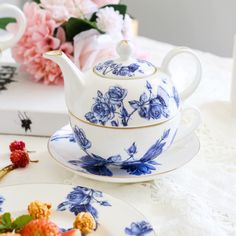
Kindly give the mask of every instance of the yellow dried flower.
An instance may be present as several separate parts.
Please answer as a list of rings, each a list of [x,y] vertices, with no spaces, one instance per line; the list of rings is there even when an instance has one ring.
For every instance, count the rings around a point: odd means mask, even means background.
[[[79,229],[81,232],[82,233],[86,234],[91,232],[96,229],[96,222],[93,216],[88,212],[81,212],[76,216],[75,220],[73,224],[74,228]]]
[[[51,204],[47,203],[45,203],[38,201],[33,201],[35,202],[31,202],[28,206],[28,210],[29,214],[34,218],[32,219],[49,219],[51,214]]]

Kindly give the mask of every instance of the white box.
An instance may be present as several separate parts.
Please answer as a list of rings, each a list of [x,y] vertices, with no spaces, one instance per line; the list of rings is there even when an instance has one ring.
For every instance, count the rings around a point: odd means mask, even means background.
[[[59,86],[53,85],[48,86],[43,84],[34,82],[29,79],[29,75],[19,72],[17,63],[0,63],[0,134],[19,134],[26,135],[49,136],[53,134],[58,129],[68,123],[67,111],[64,100],[64,89],[62,85]]]

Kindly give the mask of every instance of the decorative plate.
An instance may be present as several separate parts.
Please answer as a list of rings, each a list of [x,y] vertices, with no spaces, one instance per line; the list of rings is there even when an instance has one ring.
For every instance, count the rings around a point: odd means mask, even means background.
[[[67,229],[71,228],[75,217],[80,211],[89,211],[95,218],[98,226],[96,230],[89,235],[118,236],[126,235],[141,236],[154,236],[156,235],[151,225],[147,221],[144,216],[131,206],[100,191],[84,187],[58,184],[28,184],[24,185],[19,185],[3,187],[1,188],[0,199],[0,212],[11,212],[13,217],[27,212],[27,207],[30,202],[37,200],[51,203],[53,207],[51,220],[57,224],[62,229]],[[13,196],[17,193],[17,197]]]
[[[96,180],[108,182],[126,183],[135,182],[141,182],[151,180],[155,178],[160,174],[166,173],[176,169],[182,166],[191,160],[199,151],[200,145],[198,137],[193,133],[185,138],[175,143],[165,152],[156,158],[154,163],[141,163],[137,162],[137,165],[133,165],[129,168],[124,168],[107,163],[109,162],[97,165],[93,162],[85,163],[82,158],[85,154],[80,148],[74,139],[74,135],[69,125],[59,130],[50,137],[48,144],[48,150],[53,159],[65,168],[74,172],[81,176]]]

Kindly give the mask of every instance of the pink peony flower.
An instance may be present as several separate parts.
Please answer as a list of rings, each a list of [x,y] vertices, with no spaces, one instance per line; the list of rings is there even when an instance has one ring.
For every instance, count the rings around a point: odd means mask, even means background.
[[[70,0],[41,0],[41,6],[50,12],[51,15],[53,19],[57,20],[55,21],[63,22],[69,18],[72,14],[74,11],[74,1]]]
[[[63,22],[67,20],[69,19],[67,18],[73,17],[82,18],[88,15],[90,15],[96,11],[97,11],[97,5],[91,0],[41,0],[41,6],[47,10],[48,11],[49,11],[52,16],[52,18],[56,20],[58,22]]]
[[[117,4],[121,1],[119,0],[92,0],[99,8],[106,5],[111,4]]]
[[[116,46],[119,39],[113,40],[110,35],[104,34],[103,35],[99,33],[96,30],[92,29],[87,31],[86,31],[79,34],[74,38],[74,61],[77,66],[82,70],[84,71],[90,68],[94,65],[98,63],[98,62],[109,58],[113,58],[116,54]]]
[[[124,22],[123,17],[119,12],[114,10],[114,8],[110,7],[104,7],[106,8],[99,9],[96,15],[97,15],[96,24],[97,22],[97,27],[104,32],[108,33],[109,34],[120,34],[124,25]]]
[[[56,21],[52,19],[51,15],[46,11],[42,9],[35,3],[26,3],[24,6],[24,11],[27,21],[27,25],[25,33],[15,47],[12,48],[12,54],[15,60],[20,63],[22,68],[27,72],[32,75],[33,79],[37,81],[42,81],[46,84],[57,84],[62,82],[62,75],[59,66],[54,63],[53,62],[42,57],[42,54],[50,50],[56,50],[60,49],[64,51],[67,55],[71,57],[73,53],[73,47],[71,43],[65,42],[65,34],[63,29],[59,28],[56,38],[54,35],[54,31],[57,26]],[[8,30],[14,30],[17,26],[17,24],[8,24]]]

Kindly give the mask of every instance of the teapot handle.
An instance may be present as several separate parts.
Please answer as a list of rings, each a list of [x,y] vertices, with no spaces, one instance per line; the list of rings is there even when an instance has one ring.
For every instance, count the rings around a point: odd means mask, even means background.
[[[190,85],[189,85],[179,94],[181,99],[184,100],[185,100],[190,96],[191,96],[198,86],[200,82],[202,73],[201,64],[199,59],[191,49],[184,47],[179,47],[170,51],[165,57],[162,62],[162,63],[161,67],[164,72],[170,75],[171,74],[169,71],[169,65],[172,59],[176,56],[180,54],[184,54],[185,53],[190,54],[193,58],[195,62],[196,66],[196,72],[194,80],[192,81]]]
[[[17,30],[12,37],[6,40],[0,40],[0,52],[8,48],[10,48],[16,44],[17,42],[21,37],[24,34],[26,25],[26,20],[23,12],[17,7],[13,5],[9,4],[0,4],[0,12],[3,12],[5,16],[6,13],[8,16],[16,18],[18,28]]]

